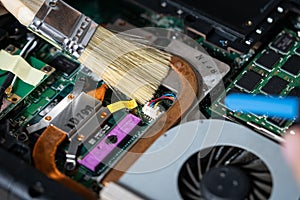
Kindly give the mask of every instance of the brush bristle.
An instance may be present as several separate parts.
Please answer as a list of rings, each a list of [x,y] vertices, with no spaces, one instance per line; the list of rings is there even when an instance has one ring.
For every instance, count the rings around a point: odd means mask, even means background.
[[[22,1],[24,4],[25,5],[31,10],[35,13],[37,13],[39,9],[40,9],[44,2],[44,0],[22,0]]]
[[[19,20],[21,24],[22,24],[25,26],[29,26],[32,21],[33,20],[36,13],[37,13],[44,1],[42,0],[1,0],[1,2],[7,10]]]
[[[93,37],[85,50],[79,59],[79,61],[96,73],[106,82],[126,95],[134,99],[143,104],[153,97],[154,94],[160,85],[162,81],[167,75],[170,68],[169,65],[171,58],[169,54],[153,48],[131,43],[115,35],[109,31],[99,26]]]

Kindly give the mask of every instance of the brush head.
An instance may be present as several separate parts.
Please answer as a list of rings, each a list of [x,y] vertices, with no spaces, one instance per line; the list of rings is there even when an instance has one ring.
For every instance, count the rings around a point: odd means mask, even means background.
[[[123,93],[127,96],[143,104],[151,99],[163,80],[168,75],[171,56],[172,55],[153,48],[139,44],[134,44],[124,39],[117,36],[111,32],[99,26],[79,58],[79,61],[84,65],[89,68],[97,74],[107,83],[112,87]],[[4,6],[24,25],[28,27],[44,3],[44,0],[1,0]],[[55,7],[55,3],[50,5],[51,7]],[[56,12],[60,8],[55,8]],[[52,38],[48,38],[50,42]]]
[[[158,50],[153,48],[138,44],[134,44],[123,39],[115,35],[102,27],[98,27],[93,37],[79,59],[80,62],[87,66],[101,77],[110,85],[124,93],[125,95],[137,100],[139,102],[143,104],[153,97],[153,95],[160,85],[162,81],[167,75],[170,69],[169,65],[171,58],[170,54]]]

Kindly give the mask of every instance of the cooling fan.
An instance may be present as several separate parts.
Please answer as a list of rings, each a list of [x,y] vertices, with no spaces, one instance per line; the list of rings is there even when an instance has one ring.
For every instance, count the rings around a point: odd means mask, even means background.
[[[296,182],[281,154],[280,145],[268,139],[249,129],[236,124],[219,120],[204,120],[202,121],[196,121],[177,126],[158,139],[123,176],[119,181],[120,184],[148,199],[186,199],[190,200],[203,199],[224,200],[281,199],[299,199],[300,193]]]
[[[192,200],[199,199],[232,199],[230,200],[239,199],[247,199],[251,200],[258,199],[269,199],[272,189],[272,176],[266,164],[259,158],[253,154],[240,148],[229,146],[218,146],[211,148],[205,149],[191,156],[184,164],[180,172],[178,183],[180,192],[183,198]]]

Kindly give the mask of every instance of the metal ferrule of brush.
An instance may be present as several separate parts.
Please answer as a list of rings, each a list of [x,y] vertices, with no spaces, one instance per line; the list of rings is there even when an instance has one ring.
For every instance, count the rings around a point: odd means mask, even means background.
[[[46,0],[35,16],[35,17],[29,27],[32,31],[45,39],[56,47],[66,52],[74,57],[79,58],[84,49],[87,45],[97,28],[98,24],[89,18],[73,8],[61,0]]]

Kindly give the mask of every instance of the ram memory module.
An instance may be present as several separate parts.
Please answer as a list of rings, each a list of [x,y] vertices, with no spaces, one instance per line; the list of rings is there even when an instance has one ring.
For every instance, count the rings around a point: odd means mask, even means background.
[[[295,96],[300,97],[300,47],[300,42],[297,33],[287,29],[280,32],[270,44],[251,60],[245,68],[232,82],[223,93],[212,105],[209,109],[214,113],[225,117],[232,120],[238,121],[253,127],[257,130],[264,133],[273,138],[278,139],[293,123],[293,121],[266,115],[259,116],[255,114],[248,114],[227,109],[224,103],[224,97],[229,94],[234,93],[259,94],[271,96],[279,96],[283,97],[288,96]]]

